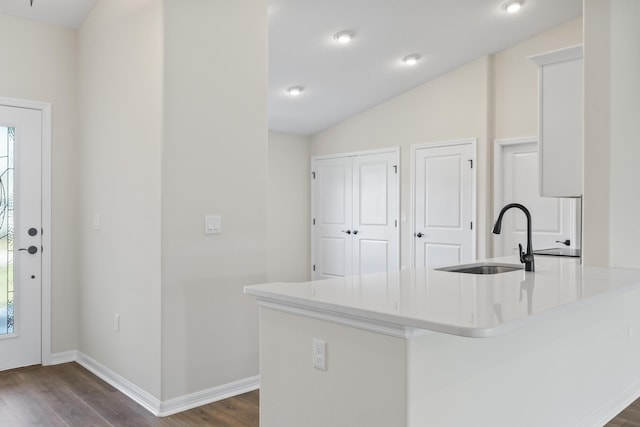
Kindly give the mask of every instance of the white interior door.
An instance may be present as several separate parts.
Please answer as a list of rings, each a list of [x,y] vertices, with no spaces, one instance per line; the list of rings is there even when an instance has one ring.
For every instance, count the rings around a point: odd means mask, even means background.
[[[496,202],[494,220],[502,206],[511,203],[520,203],[529,209],[532,219],[532,242],[534,250],[561,247],[568,247],[559,242],[570,241],[570,247],[580,248],[577,238],[577,199],[548,197],[541,197],[539,190],[538,148],[536,140],[522,140],[511,143],[497,144],[496,153],[499,157],[495,163],[496,167],[495,176]],[[526,217],[515,209],[503,217],[502,233],[494,237],[494,256],[518,254],[518,243],[526,248]]]
[[[41,363],[41,261],[42,235],[41,182],[42,112],[38,110],[0,106],[0,356],[0,370]]]
[[[348,276],[352,274],[352,268],[351,257],[353,241],[352,236],[352,191],[353,185],[352,160],[349,156],[334,158],[315,160],[313,167],[314,178],[312,182],[314,199],[313,208],[313,233],[312,237],[313,255],[312,263],[313,267],[312,278],[319,279]]]
[[[414,250],[415,266],[431,268],[470,262],[475,259],[474,203],[475,191],[473,167],[475,162],[475,144],[469,143],[419,148],[414,153],[414,210]]]
[[[398,269],[398,246],[397,215],[398,207],[397,184],[397,158],[389,153],[381,153],[354,157],[352,165],[353,169],[353,228],[352,232],[353,248],[353,274],[364,274],[389,271]]]
[[[314,175],[312,182],[313,205],[312,210],[312,263],[313,267],[312,276],[314,280],[328,278],[388,271],[399,267],[399,239],[397,223],[399,205],[398,194],[398,152],[365,153],[328,158],[314,158],[312,168]]]

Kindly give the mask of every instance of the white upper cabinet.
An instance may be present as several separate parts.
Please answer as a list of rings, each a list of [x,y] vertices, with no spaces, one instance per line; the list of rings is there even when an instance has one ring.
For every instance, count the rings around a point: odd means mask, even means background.
[[[548,197],[578,197],[582,195],[583,143],[583,47],[579,45],[530,57],[539,67],[539,152],[540,174],[540,195]]]

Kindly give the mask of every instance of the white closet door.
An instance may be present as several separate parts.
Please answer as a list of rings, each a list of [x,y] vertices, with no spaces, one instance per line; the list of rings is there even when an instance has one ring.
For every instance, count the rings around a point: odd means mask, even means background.
[[[353,202],[353,274],[363,274],[381,272],[398,269],[397,211],[398,207],[397,182],[397,156],[390,153],[367,155],[353,157],[353,181],[354,185]]]
[[[399,237],[397,220],[399,207],[398,186],[398,151],[366,154],[367,153],[328,158],[314,158],[312,168],[315,177],[312,181],[313,204],[312,209],[312,240],[313,250],[312,254],[313,280],[318,279],[381,272],[397,269],[399,265]]]
[[[318,279],[347,276],[352,274],[352,268],[351,257],[353,241],[351,232],[352,228],[352,190],[353,186],[352,177],[352,159],[348,157],[324,159],[314,161],[314,168],[315,179],[312,180],[314,199],[313,210],[314,232],[312,238],[314,246],[312,265],[314,265],[313,278]]]
[[[443,146],[419,148],[414,154],[415,223],[414,244],[415,266],[431,268],[474,261],[475,255],[475,231],[472,223],[474,207],[473,162],[475,157],[473,143]]]

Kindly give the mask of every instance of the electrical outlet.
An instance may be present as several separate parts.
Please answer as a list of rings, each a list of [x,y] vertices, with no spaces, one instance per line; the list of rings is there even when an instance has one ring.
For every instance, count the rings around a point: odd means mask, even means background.
[[[119,313],[114,313],[114,330],[115,332],[119,332],[120,326],[120,317]]]
[[[326,343],[320,339],[314,338],[312,340],[312,354],[313,364],[314,368],[321,370],[326,370]]]

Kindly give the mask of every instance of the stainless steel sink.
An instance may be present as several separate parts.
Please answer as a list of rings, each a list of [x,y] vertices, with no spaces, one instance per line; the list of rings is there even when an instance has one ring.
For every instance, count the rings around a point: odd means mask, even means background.
[[[475,263],[473,264],[468,264],[445,267],[437,268],[435,270],[460,273],[477,274],[483,274],[481,275],[504,273],[519,270],[523,270],[523,265],[514,264],[492,263]]]

